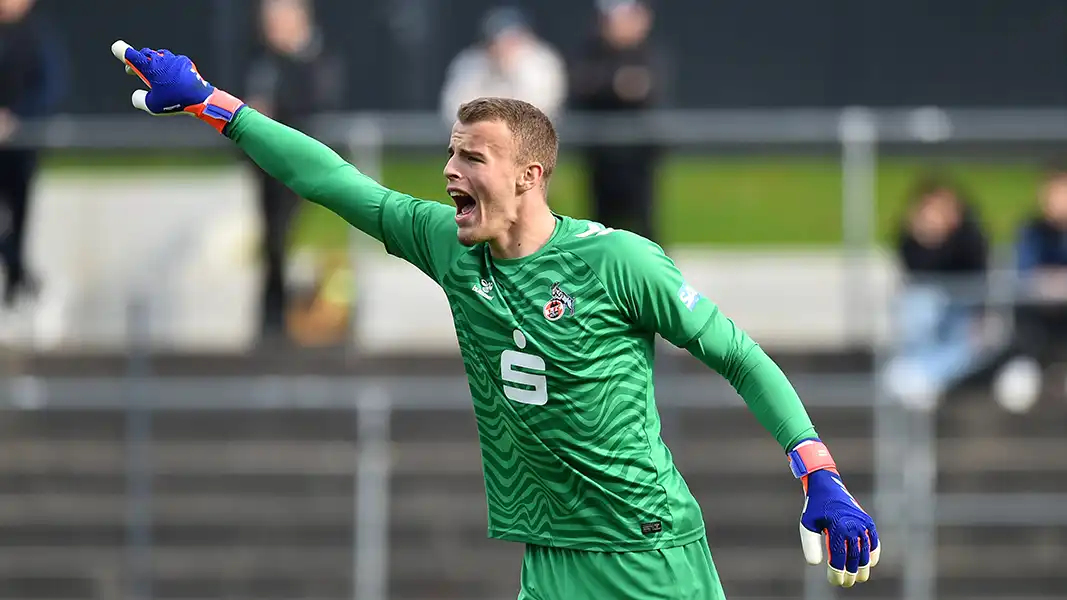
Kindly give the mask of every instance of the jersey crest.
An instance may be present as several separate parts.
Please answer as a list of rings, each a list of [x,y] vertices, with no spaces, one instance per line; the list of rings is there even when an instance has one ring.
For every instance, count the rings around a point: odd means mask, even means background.
[[[544,307],[543,311],[544,317],[550,321],[557,321],[569,312],[573,316],[575,309],[575,303],[574,298],[560,289],[560,282],[555,282],[551,288],[551,298]]]

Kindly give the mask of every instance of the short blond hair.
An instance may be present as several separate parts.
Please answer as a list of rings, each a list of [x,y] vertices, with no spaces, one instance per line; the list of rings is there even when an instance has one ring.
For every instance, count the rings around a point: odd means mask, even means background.
[[[517,143],[518,160],[522,162],[536,162],[542,165],[544,182],[547,183],[555,169],[558,156],[558,136],[553,124],[545,113],[530,103],[516,99],[492,97],[476,99],[461,105],[457,113],[457,120],[464,125],[489,121],[499,121],[504,123],[512,134]]]

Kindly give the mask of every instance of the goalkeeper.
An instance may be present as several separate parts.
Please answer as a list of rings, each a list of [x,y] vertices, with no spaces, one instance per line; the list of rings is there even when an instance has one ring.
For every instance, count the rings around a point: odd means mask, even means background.
[[[725,597],[710,555],[702,514],[661,438],[653,390],[654,337],[658,333],[724,376],[782,448],[793,476],[801,481],[804,498],[799,527],[803,555],[810,564],[821,564],[825,546],[829,582],[846,588],[868,579],[881,551],[874,523],[846,489],[831,457],[787,378],[757,344],[720,311],[713,302],[690,287],[660,247],[634,234],[555,214],[545,200],[559,145],[551,121],[532,105],[516,100],[485,97],[461,106],[452,131],[444,173],[454,208],[382,187],[314,139],[270,119],[204,80],[188,57],[150,49],[136,50],[119,40],[111,52],[150,88],[133,92],[133,105],[154,115],[190,114],[208,123],[299,196],[324,206],[382,243],[389,253],[408,261],[441,286],[450,305],[472,397],[482,451],[490,537],[526,544],[518,598],[533,600],[673,599],[708,600]]]

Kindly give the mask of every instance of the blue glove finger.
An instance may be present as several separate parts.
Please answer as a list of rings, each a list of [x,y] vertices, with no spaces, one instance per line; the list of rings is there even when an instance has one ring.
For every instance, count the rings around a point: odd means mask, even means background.
[[[149,59],[147,54],[151,52],[149,48],[144,48],[139,51],[129,46],[125,51],[124,56],[125,60],[135,68],[142,71],[149,66]]]
[[[838,571],[845,571],[847,556],[847,544],[846,539],[841,533],[830,530],[828,536],[828,551],[829,555],[828,566]]]
[[[144,73],[146,66],[146,61],[141,53],[134,49],[128,44],[121,40],[116,40],[111,47],[111,51],[114,57],[124,64],[126,73],[132,75],[136,75],[147,85],[151,87]]]
[[[872,521],[867,528],[867,534],[870,544],[870,567],[875,567],[879,562],[881,551],[881,547],[877,531],[874,523]]]
[[[846,574],[844,587],[851,587],[855,582],[857,577],[860,561],[862,543],[860,537],[854,538],[846,538],[846,553],[845,570]]]
[[[846,572],[845,568],[848,554],[846,537],[842,534],[840,529],[833,528],[828,531],[827,542],[828,563],[827,568],[827,579],[831,585],[849,587],[855,583],[855,575]]]
[[[861,583],[868,581],[870,577],[870,542],[866,530],[861,536],[859,541],[861,542],[856,582]]]

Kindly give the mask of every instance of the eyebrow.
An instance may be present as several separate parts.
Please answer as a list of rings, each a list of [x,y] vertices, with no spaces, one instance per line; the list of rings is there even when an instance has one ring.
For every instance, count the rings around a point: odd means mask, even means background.
[[[466,149],[461,148],[458,152],[461,156],[477,158],[485,158],[485,153],[483,152]],[[454,146],[450,145],[447,149],[449,156],[456,154],[457,152]]]

